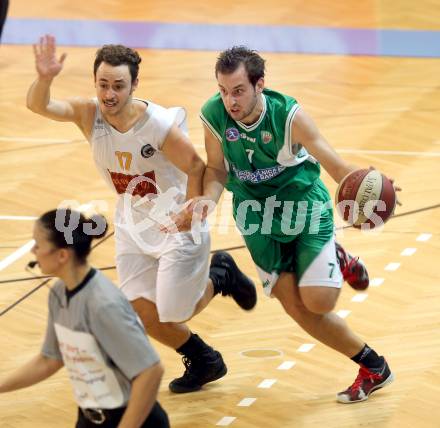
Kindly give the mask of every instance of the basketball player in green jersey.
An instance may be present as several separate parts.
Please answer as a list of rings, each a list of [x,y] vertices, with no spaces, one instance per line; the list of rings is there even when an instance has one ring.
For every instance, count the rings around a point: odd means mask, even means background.
[[[365,268],[357,259],[350,256],[334,241],[334,225],[330,196],[320,177],[320,163],[338,184],[354,168],[341,159],[321,135],[313,121],[299,106],[295,98],[264,88],[265,61],[255,52],[243,47],[234,47],[219,54],[215,70],[220,91],[204,104],[201,115],[204,126],[206,147],[208,158],[204,181],[204,197],[217,203],[224,187],[233,192],[233,215],[256,265],[266,294],[278,299],[287,313],[307,332],[321,342],[345,355],[361,366],[354,384],[336,396],[339,402],[350,403],[366,400],[372,392],[392,382],[393,376],[386,361],[350,330],[344,321],[333,312],[343,279],[347,280],[354,288],[363,289],[368,286],[368,276]]]

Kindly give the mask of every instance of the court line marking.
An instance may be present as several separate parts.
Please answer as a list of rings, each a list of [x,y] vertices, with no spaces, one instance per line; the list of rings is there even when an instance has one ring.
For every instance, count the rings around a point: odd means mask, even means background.
[[[4,270],[7,267],[22,257],[26,254],[31,250],[35,243],[35,242],[36,241],[32,240],[25,244],[8,256],[1,261],[0,262],[0,271]]]
[[[22,257],[26,254],[30,252],[35,243],[33,239],[23,245],[7,257],[0,261],[0,271],[4,270],[7,267]],[[92,207],[92,203],[86,203],[79,206],[77,210],[82,212],[87,210]]]
[[[370,285],[374,287],[377,287],[383,284],[384,280],[384,278],[376,277],[378,278],[374,278],[370,281]]]
[[[406,248],[401,252],[401,256],[412,256],[417,250],[417,248],[413,248],[410,247]]]
[[[296,362],[294,361],[285,361],[277,367],[277,370],[289,370],[295,366],[296,364]]]
[[[284,352],[277,349],[271,348],[250,348],[239,352],[240,357],[250,358],[271,359],[283,357],[284,353]],[[257,357],[251,356],[245,355],[247,354],[245,353],[250,351],[270,351],[275,352],[278,354],[269,356]]]
[[[247,397],[243,399],[237,404],[237,406],[242,407],[248,407],[252,405],[257,399],[258,398],[249,397]]]
[[[432,234],[426,233],[421,233],[416,239],[416,241],[421,242],[425,242],[429,240],[432,236]]]
[[[35,220],[39,217],[33,216],[16,216],[0,215],[0,220],[7,220],[26,221]]]
[[[340,149],[336,148],[336,151],[340,153],[355,154],[370,154],[393,155],[408,156],[419,157],[440,157],[440,152],[427,152],[405,151],[381,150],[356,149]]]
[[[267,389],[271,388],[277,381],[277,379],[264,379],[258,386],[258,388]]]
[[[315,347],[315,344],[302,344],[297,350],[297,352],[301,352],[304,353],[308,352]]]
[[[366,293],[359,293],[354,296],[353,296],[351,300],[352,302],[356,302],[358,303],[363,302],[368,298],[368,294]]]
[[[339,310],[336,314],[341,318],[345,318],[352,312],[349,310]]]
[[[236,418],[237,417],[226,416],[224,417],[218,421],[216,425],[219,426],[227,426],[231,424]]]
[[[395,271],[400,267],[401,263],[396,262],[392,262],[387,265],[386,264],[385,270],[388,271]]]
[[[13,142],[34,143],[44,143],[63,144],[70,143],[77,140],[58,139],[50,138],[43,138],[21,137],[0,137],[0,142]]]
[[[376,154],[393,156],[397,155],[400,156],[423,157],[440,157],[440,152],[423,152],[407,151],[379,150],[357,149],[351,149],[335,148],[336,152],[348,154]],[[193,146],[197,148],[204,148],[206,145],[199,143],[193,143]]]

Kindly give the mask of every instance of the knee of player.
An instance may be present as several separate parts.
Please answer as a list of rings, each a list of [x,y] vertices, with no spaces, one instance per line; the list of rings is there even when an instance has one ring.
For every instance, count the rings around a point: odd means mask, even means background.
[[[333,311],[335,307],[335,302],[329,301],[325,301],[327,302],[311,302],[308,304],[306,306],[309,311],[314,313],[317,314],[322,315]]]
[[[317,290],[314,290],[314,292],[305,293],[301,293],[302,300],[304,305],[307,309],[309,311],[316,314],[325,314],[330,312],[334,310],[337,300],[337,295],[334,293],[329,293],[324,291],[320,291],[321,287],[316,287]]]
[[[159,318],[156,307],[152,302],[147,301],[144,299],[137,299],[131,302],[134,309],[141,320],[145,328],[147,328],[159,323]]]

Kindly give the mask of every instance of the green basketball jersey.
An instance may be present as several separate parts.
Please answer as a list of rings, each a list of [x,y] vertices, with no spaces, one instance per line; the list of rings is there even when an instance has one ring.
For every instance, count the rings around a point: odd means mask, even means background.
[[[318,162],[299,144],[292,146],[291,141],[291,125],[295,115],[299,108],[297,101],[293,98],[265,88],[262,95],[263,109],[261,116],[254,124],[250,125],[235,121],[228,115],[219,93],[208,100],[202,108],[201,119],[221,143],[228,171],[228,178],[225,187],[242,200],[251,199],[263,200],[270,196],[276,195],[279,200],[300,200],[303,193],[313,185],[320,175],[320,167]]]
[[[333,215],[328,191],[320,179],[320,165],[300,144],[292,145],[291,132],[292,123],[299,108],[297,101],[293,98],[271,90],[265,89],[262,94],[263,110],[258,120],[250,126],[233,120],[227,113],[219,93],[212,97],[202,107],[201,118],[205,124],[221,143],[228,172],[226,188],[233,193],[233,216],[256,265],[267,275],[284,272],[295,271],[298,281],[333,235]]]

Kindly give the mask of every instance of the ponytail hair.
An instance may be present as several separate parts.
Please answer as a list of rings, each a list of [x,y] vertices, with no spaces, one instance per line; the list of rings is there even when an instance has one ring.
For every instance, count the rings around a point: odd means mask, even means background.
[[[42,215],[38,220],[47,232],[48,240],[57,248],[68,248],[72,250],[78,263],[85,264],[91,251],[91,244],[94,239],[99,239],[105,236],[108,229],[108,225],[106,219],[101,215],[94,215],[89,218],[87,218],[80,212],[67,208],[60,208],[58,209],[49,211]]]

